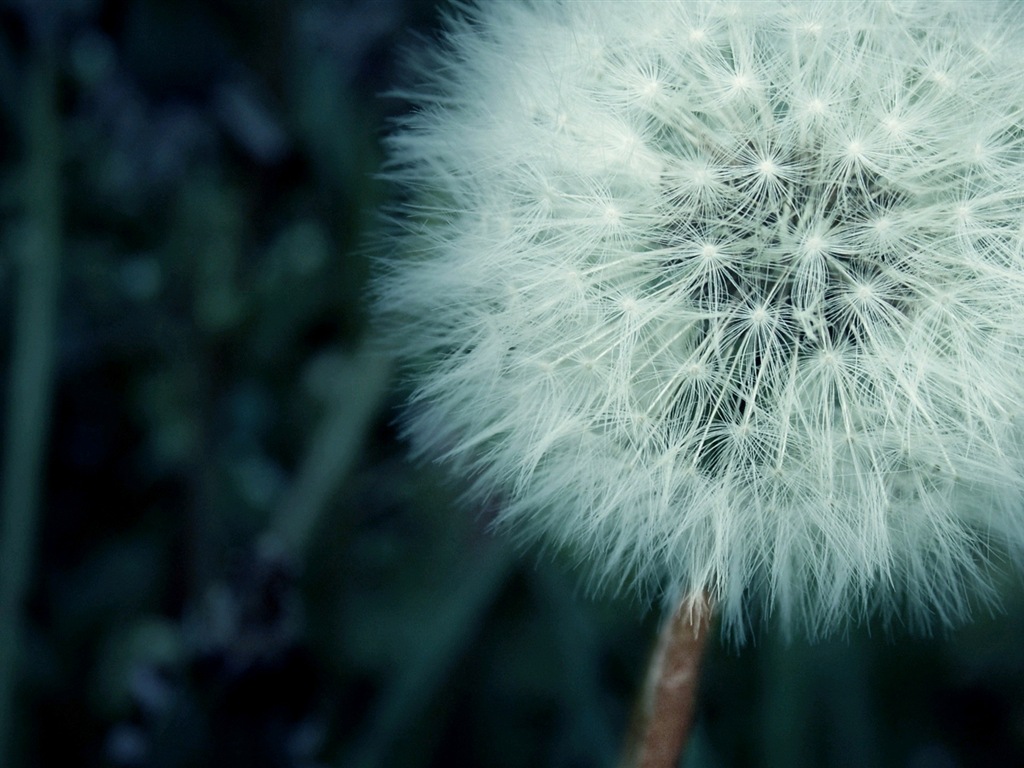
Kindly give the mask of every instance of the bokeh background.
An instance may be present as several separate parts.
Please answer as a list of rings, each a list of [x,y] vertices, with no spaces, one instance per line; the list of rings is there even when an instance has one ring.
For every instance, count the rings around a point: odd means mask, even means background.
[[[392,366],[375,351],[365,296],[378,209],[390,193],[374,177],[387,120],[408,107],[382,94],[400,78],[400,50],[434,34],[438,8],[426,0],[0,0],[0,453],[0,765],[135,768],[523,766],[614,766],[657,623],[657,611],[628,596],[589,596],[559,556],[518,550],[488,533],[489,512],[459,502],[459,487],[436,468],[408,463],[392,422],[401,397]],[[1024,603],[1019,577],[1002,581],[1004,612],[929,639],[870,624],[827,643],[784,642],[769,625],[741,650],[712,641],[687,766],[1024,766]]]

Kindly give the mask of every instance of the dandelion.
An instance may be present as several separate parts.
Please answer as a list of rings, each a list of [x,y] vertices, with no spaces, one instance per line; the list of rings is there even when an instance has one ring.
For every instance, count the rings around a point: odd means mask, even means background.
[[[1021,441],[1024,365],[1024,41],[1007,6],[981,2],[676,2],[531,0],[460,7],[408,95],[416,107],[388,140],[388,177],[408,193],[392,219],[399,232],[377,285],[378,303],[415,384],[405,426],[418,452],[445,460],[471,483],[473,494],[500,500],[499,526],[575,554],[590,566],[595,584],[653,595],[710,595],[727,633],[739,640],[763,616],[817,635],[872,615],[926,627],[961,620],[974,603],[994,601],[991,568],[1024,546],[1024,452]]]

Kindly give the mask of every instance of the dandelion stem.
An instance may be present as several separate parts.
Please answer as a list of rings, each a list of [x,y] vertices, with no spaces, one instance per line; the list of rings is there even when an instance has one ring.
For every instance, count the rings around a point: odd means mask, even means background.
[[[622,762],[620,768],[675,768],[687,743],[694,714],[702,659],[712,615],[710,598],[705,594],[684,599],[662,628],[648,667],[647,676],[638,705]]]

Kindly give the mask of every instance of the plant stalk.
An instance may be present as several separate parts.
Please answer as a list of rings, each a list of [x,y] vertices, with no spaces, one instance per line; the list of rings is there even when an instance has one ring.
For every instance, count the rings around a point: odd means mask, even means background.
[[[695,710],[701,665],[711,622],[712,610],[709,596],[703,594],[684,599],[663,626],[649,664],[646,679],[634,717],[621,768],[676,768],[688,741]]]
[[[46,446],[49,435],[55,358],[60,254],[62,245],[61,160],[60,121],[57,104],[57,58],[53,39],[40,39],[23,84],[25,169],[22,187],[24,194],[24,232],[18,247],[18,276],[13,288],[14,298],[13,336],[9,372],[0,515],[0,765],[15,765],[14,733],[18,718],[17,691],[23,636],[24,606],[32,574],[40,512]]]

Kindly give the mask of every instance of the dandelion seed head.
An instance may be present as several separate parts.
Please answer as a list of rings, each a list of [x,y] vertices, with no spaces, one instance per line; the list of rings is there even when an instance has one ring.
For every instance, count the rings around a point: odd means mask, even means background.
[[[1024,36],[1020,17],[1005,3],[836,0],[734,2],[526,0],[462,6],[408,95],[416,107],[388,138],[385,176],[405,191],[376,289],[379,315],[408,366],[413,393],[403,422],[417,452],[445,460],[469,484],[472,497],[493,499],[501,529],[572,553],[589,566],[593,585],[652,595],[709,592],[719,606],[725,631],[739,640],[759,616],[818,635],[872,615],[921,627],[963,620],[974,603],[995,601],[991,571],[1007,556],[1024,554],[1024,215]]]

